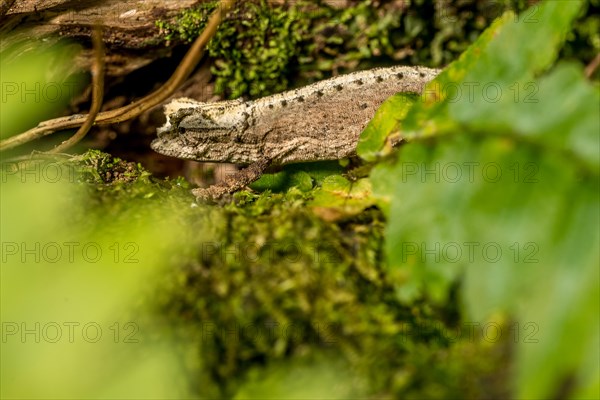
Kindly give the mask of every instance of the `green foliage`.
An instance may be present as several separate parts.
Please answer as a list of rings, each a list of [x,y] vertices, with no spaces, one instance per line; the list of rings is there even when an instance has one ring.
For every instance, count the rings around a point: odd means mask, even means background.
[[[337,175],[343,172],[343,168],[340,161],[322,161],[307,163],[286,165],[282,167],[281,171],[273,173],[265,173],[256,181],[250,185],[251,188],[260,192],[267,190],[274,192],[284,192],[294,187],[303,192],[309,192],[316,185],[322,184],[323,180],[332,175]]]
[[[589,0],[584,3],[578,20],[574,25],[573,30],[568,34],[567,43],[561,50],[560,58],[572,59],[576,59],[581,61],[586,64],[590,63],[600,51],[600,0]],[[600,80],[600,70],[597,69],[593,77],[596,81]]]
[[[239,2],[222,25],[208,47],[208,54],[216,60],[212,72],[217,77],[215,89],[217,93],[227,92],[228,97],[235,98],[245,95],[259,97],[266,94],[285,90],[289,86],[285,71],[297,59],[302,48],[300,44],[307,34],[310,20],[295,8],[286,13],[281,5],[273,5],[265,0]],[[185,42],[190,42],[201,32],[210,13],[215,7],[216,3],[204,3],[199,7],[185,12],[173,22],[158,21],[157,26],[166,34],[165,38],[171,41],[174,37]]]
[[[371,232],[358,227],[354,235],[348,236],[337,226],[326,223],[311,213],[299,192],[290,190],[284,195],[264,194],[257,198],[238,193],[237,204],[232,204],[204,219],[196,219],[198,228],[210,224],[212,237],[190,242],[197,252],[194,263],[172,276],[172,288],[164,298],[173,316],[181,315],[195,322],[198,338],[203,337],[200,351],[207,369],[213,373],[226,391],[235,391],[248,368],[263,360],[275,360],[323,346],[345,352],[347,358],[362,341],[372,342],[382,331],[397,332],[400,327],[397,315],[410,314],[406,309],[381,303],[381,296],[393,299],[393,294],[380,279],[380,275],[373,258],[379,251],[383,225],[375,212],[368,223]],[[258,329],[260,336],[247,327]],[[225,332],[235,331],[234,338]],[[272,334],[266,334],[269,326]],[[211,335],[205,334],[210,327]],[[360,299],[356,297],[365,290]]]
[[[419,96],[409,93],[400,93],[389,98],[381,105],[373,118],[361,134],[356,151],[361,158],[366,161],[374,161],[384,155],[384,148],[386,144],[391,144],[391,142],[388,138],[391,132],[397,132],[399,128],[400,123]],[[385,150],[389,152],[392,146],[388,145]],[[393,112],[394,118],[388,118]]]
[[[162,275],[171,251],[179,252],[181,242],[181,222],[165,203],[121,199],[119,210],[108,213],[88,197],[86,188],[72,168],[49,161],[45,164],[33,163],[16,170],[3,167],[0,210],[2,246],[1,290],[0,294],[2,334],[0,379],[2,379],[1,398],[60,399],[115,398],[183,398],[188,395],[184,386],[178,383],[185,372],[180,366],[176,351],[176,343],[157,314],[152,313],[145,298],[152,294]]]
[[[314,211],[324,219],[332,221],[350,217],[360,214],[364,210],[374,205],[374,200],[371,194],[371,184],[369,180],[364,178],[355,181],[351,181],[340,175],[332,175],[324,180],[320,188],[314,192],[312,200],[310,204]]]
[[[32,161],[23,170],[3,166],[1,211],[3,249],[1,315],[4,323],[98,322],[106,334],[100,343],[2,342],[2,397],[110,398],[185,397],[186,384],[201,398],[363,397],[421,399],[474,398],[598,398],[598,389],[598,180],[598,90],[583,78],[580,64],[554,62],[582,3],[547,1],[517,19],[510,13],[495,22],[462,57],[441,74],[420,99],[395,96],[383,106],[362,136],[358,153],[375,166],[368,178],[344,176],[339,162],[286,167],[254,184],[262,193],[239,192],[224,208],[195,203],[184,180],[157,181],[139,166],[93,151],[73,159],[46,162],[66,169],[61,182],[50,182],[49,165]],[[300,67],[319,71],[356,66],[356,62],[396,50],[403,39],[416,52],[409,56],[448,60],[467,43],[461,32],[476,32],[486,21],[460,18],[434,21],[446,27],[432,34],[428,18],[391,8],[385,10],[363,2],[339,11],[317,4],[309,24],[304,16],[267,11],[266,1],[243,5],[246,18],[231,20],[211,46],[225,46],[238,29],[258,23],[266,34],[220,50],[222,79],[249,88],[260,79],[266,82],[256,94],[282,87],[283,67],[298,60]],[[33,262],[5,246],[63,244],[72,242],[97,244],[106,256],[97,264],[85,259]],[[110,325],[136,322],[141,343],[114,342]],[[499,85],[503,95],[494,103],[479,92],[466,97],[465,82]],[[464,334],[467,324],[490,324],[504,333],[498,340]],[[435,35],[431,45],[418,44],[418,33]],[[431,1],[415,1],[409,6],[421,10],[433,8]],[[395,151],[390,145],[402,135],[408,142]],[[267,58],[256,57],[260,45],[271,54]],[[196,16],[181,24],[195,30]],[[318,32],[314,39],[304,42],[309,32]],[[501,7],[515,7],[515,2],[505,1]],[[192,40],[191,29],[180,38]],[[47,179],[42,184],[31,171]],[[532,15],[539,21],[526,25]]]
[[[364,383],[350,372],[348,366],[342,362],[336,354],[329,354],[325,353],[310,357],[297,357],[285,362],[274,363],[265,369],[257,369],[250,372],[247,381],[234,397],[235,400],[270,399],[276,400],[291,399],[314,399],[318,398],[335,399],[345,399],[359,396],[363,397],[367,394]]]
[[[253,0],[239,3],[224,22],[208,47],[208,52],[215,60],[212,71],[216,79],[215,91],[231,98],[243,96],[258,97],[285,90],[290,86],[290,77],[299,71],[303,80],[322,79],[340,71],[356,69],[361,63],[367,66],[394,63],[434,66],[443,66],[456,59],[492,21],[506,10],[524,11],[528,6],[525,0],[469,0],[458,2],[447,2],[438,7],[431,1],[419,0],[408,3],[359,1],[348,7],[335,8],[321,2],[299,1],[289,5],[263,0]],[[598,0],[591,0],[588,13],[583,8],[576,30],[569,36],[569,44],[563,48],[563,57],[577,58],[587,63],[600,51],[599,16],[593,11],[598,9]],[[190,42],[201,32],[211,11],[215,9],[217,2],[205,2],[168,21],[156,21],[167,42]],[[534,22],[538,17],[539,6],[535,5],[522,17]]]
[[[65,43],[50,45],[42,43],[30,44],[9,45],[11,37],[0,37],[3,43],[3,48],[0,54],[0,108],[0,138],[4,139],[17,133],[22,132],[34,126],[38,123],[59,113],[68,105],[69,101],[81,91],[83,83],[81,77],[76,75],[72,64],[62,61],[72,59],[80,49],[77,45]],[[39,65],[43,65],[47,67],[40,70]]]
[[[246,94],[252,97],[260,97],[270,93],[284,91],[289,85],[286,72],[298,57],[302,48],[301,43],[308,31],[310,21],[296,9],[285,12],[283,6],[271,6],[272,3],[266,0],[242,2],[233,12],[216,34],[208,49],[211,56],[216,59],[212,72],[217,77],[215,87],[216,93],[225,93],[231,98],[236,98]]]
[[[465,394],[478,399],[485,393],[504,394],[501,385],[488,386],[481,383],[493,374],[490,359],[500,362],[498,356],[486,358],[496,346],[478,340],[467,342],[453,351],[447,330],[455,329],[455,321],[442,311],[453,308],[434,309],[425,303],[415,303],[407,307],[401,302],[381,260],[384,225],[379,211],[372,209],[340,224],[332,224],[313,214],[305,195],[296,190],[289,190],[284,194],[265,193],[258,196],[242,192],[236,194],[234,202],[221,209],[198,207],[196,216],[190,218],[192,231],[204,231],[203,236],[189,236],[186,242],[193,253],[174,257],[171,274],[164,275],[166,290],[157,294],[175,325],[184,325],[191,351],[199,355],[202,365],[195,372],[193,383],[198,393],[206,397],[313,398],[329,394],[335,398],[348,398],[347,390],[396,398],[410,394],[414,398],[435,392],[438,398],[455,398]],[[444,360],[433,375],[415,365],[426,366],[436,360]],[[205,386],[219,384],[220,391],[207,393]]]
[[[526,326],[535,327],[536,341],[516,339],[516,398],[598,397],[598,366],[590,363],[598,352],[598,278],[599,168],[600,92],[584,78],[581,66],[562,62],[545,74],[552,65],[582,3],[574,2],[545,2],[536,9],[538,21],[532,24],[522,15],[515,22],[510,14],[500,20],[434,82],[406,116],[404,108],[387,114],[391,120],[405,118],[401,126],[381,125],[383,136],[400,131],[410,142],[401,149],[398,160],[379,164],[372,172],[373,188],[389,218],[386,234],[386,250],[390,276],[396,283],[399,295],[408,302],[424,297],[442,304],[448,301],[455,283],[462,282],[460,294],[465,319],[472,321],[503,321],[506,314],[522,329]],[[491,99],[481,89],[471,95],[449,93],[448,88],[463,89],[474,82],[481,88],[492,84],[500,95]],[[528,88],[533,88],[529,95],[514,96],[514,88]]]
[[[12,161],[2,160],[0,167],[1,190],[0,215],[1,224],[0,315],[2,331],[0,379],[2,383],[0,397],[37,399],[138,398],[186,398],[189,394],[181,381],[186,372],[180,365],[177,344],[148,301],[159,282],[170,253],[181,251],[185,211],[193,200],[187,190],[176,191],[176,183],[152,184],[149,173],[134,163],[128,163],[97,151],[90,151],[83,155],[70,158],[58,156]],[[36,66],[54,60],[56,69],[66,68],[69,60],[51,51],[23,57]],[[35,67],[23,67],[19,78],[30,84],[41,76]],[[13,113],[4,124],[20,124],[21,113]],[[27,113],[35,115],[41,112],[34,104],[27,103]],[[23,60],[16,58],[13,63],[18,66]],[[150,202],[151,196],[160,201]]]
[[[81,179],[89,183],[105,184],[106,183],[127,183],[134,182],[141,178],[146,178],[150,175],[138,164],[127,162],[96,150],[89,150],[77,159],[80,164],[74,164],[72,160],[68,160],[70,164],[78,166]]]
[[[174,40],[179,40],[188,43],[193,41],[205,27],[209,16],[218,7],[218,1],[202,2],[198,5],[183,12],[174,19],[174,21],[170,22],[160,20],[156,21],[156,25],[167,42]]]

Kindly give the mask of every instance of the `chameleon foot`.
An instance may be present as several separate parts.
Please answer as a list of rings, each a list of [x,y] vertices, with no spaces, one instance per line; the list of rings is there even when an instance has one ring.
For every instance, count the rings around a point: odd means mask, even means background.
[[[241,170],[234,174],[230,175],[222,182],[211,186],[207,188],[198,188],[191,191],[197,199],[207,201],[217,201],[237,191],[242,189],[260,177],[270,164],[271,160],[263,158],[251,164],[246,168]]]

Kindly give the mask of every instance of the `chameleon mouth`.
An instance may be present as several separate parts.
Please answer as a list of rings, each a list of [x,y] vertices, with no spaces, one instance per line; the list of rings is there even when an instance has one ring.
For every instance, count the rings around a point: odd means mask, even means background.
[[[184,135],[175,134],[171,132],[168,132],[151,141],[150,147],[156,152],[167,156],[198,161],[202,159],[198,146],[196,146],[192,143],[190,143]]]
[[[164,155],[171,156],[177,156],[178,153],[177,148],[180,152],[181,147],[177,147],[175,140],[175,138],[168,135],[166,135],[155,139],[151,142],[150,147],[156,152]]]
[[[157,137],[151,142],[150,147],[158,153],[169,156],[177,157],[181,157],[181,149],[188,147],[182,140],[181,134],[185,133],[185,129],[179,128],[179,124],[183,118],[193,112],[195,108],[202,104],[192,99],[186,98],[180,98],[172,101],[164,106],[164,113],[166,117],[165,124],[157,128]]]

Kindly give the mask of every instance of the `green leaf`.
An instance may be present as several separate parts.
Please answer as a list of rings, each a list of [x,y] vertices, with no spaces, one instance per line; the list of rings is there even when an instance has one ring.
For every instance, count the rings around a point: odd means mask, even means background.
[[[410,142],[401,148],[398,162],[378,165],[372,172],[373,191],[389,220],[386,236],[386,252],[390,268],[389,277],[395,282],[398,297],[409,302],[423,296],[440,303],[447,302],[451,286],[461,281],[460,297],[466,320],[481,323],[507,314],[511,321],[504,331],[516,344],[516,398],[584,397],[598,398],[600,372],[598,366],[598,276],[600,231],[599,148],[600,118],[598,114],[599,91],[584,78],[581,66],[562,63],[544,77],[535,78],[551,66],[581,2],[569,2],[545,2],[533,8],[513,23],[506,22],[470,62],[466,74],[452,66],[439,77],[436,83],[450,85],[454,73],[455,89],[465,85],[497,88],[501,96],[491,99],[487,91],[475,91],[472,95],[450,96],[441,89],[432,96],[440,102],[430,102],[426,96],[410,110],[402,127]],[[527,17],[536,14],[535,25]]]
[[[561,46],[571,28],[572,23],[584,3],[582,0],[571,1],[547,1],[537,4],[520,14],[514,22],[507,24],[479,55],[477,61],[465,76],[464,82],[475,82],[483,84],[487,82],[492,82],[502,85],[509,85],[522,79],[530,79],[549,68],[555,61]],[[481,97],[481,91],[474,92]]]
[[[597,282],[599,210],[598,174],[592,174],[568,156],[546,151],[543,147],[520,142],[508,137],[471,138],[455,135],[435,144],[414,143],[404,146],[401,160],[387,176],[392,196],[386,240],[386,248],[391,278],[396,282],[398,295],[407,302],[424,294],[438,303],[446,303],[450,287],[462,276],[464,284],[461,297],[468,321],[482,321],[499,312],[509,312],[521,330],[537,329],[540,333],[532,338],[540,342],[534,348],[528,335],[533,331],[522,332],[518,347],[519,398],[549,398],[558,390],[555,383],[572,375],[586,374],[586,370],[581,367],[598,336],[597,325],[585,328],[585,324],[597,320],[598,308],[589,302],[597,292],[597,285],[589,285],[590,280]],[[592,384],[588,381],[580,383],[581,387]],[[549,308],[549,300],[557,305]]]
[[[508,87],[497,86],[497,93],[501,94],[496,102],[479,101],[475,104],[462,99],[458,102],[450,105],[450,114],[463,125],[471,129],[494,133],[511,132],[520,136],[529,141],[535,141],[556,151],[570,152],[593,169],[600,168],[600,155],[598,151],[600,147],[600,114],[598,110],[600,102],[600,90],[587,82],[580,65],[563,63],[559,65],[548,75],[538,81],[518,82]]]
[[[30,168],[25,176],[21,172],[4,177],[0,209],[3,265],[0,269],[0,321],[3,333],[0,376],[2,383],[0,397],[37,399],[54,398],[69,399],[102,398],[181,398],[188,394],[175,382],[185,373],[177,357],[175,338],[165,328],[164,320],[154,313],[147,301],[150,295],[154,296],[173,252],[182,254],[185,235],[180,212],[184,210],[180,202],[152,203],[131,199],[121,212],[91,211],[87,205],[95,200],[85,194],[85,187],[73,183],[73,172],[55,175],[37,174]],[[42,208],[38,201],[42,196],[45,202]],[[56,163],[51,161],[52,171],[56,171]],[[199,229],[193,233],[202,235]]]
[[[313,180],[317,185],[322,183],[328,176],[338,174],[343,170],[339,160],[334,161],[325,161],[317,162],[292,164],[283,166],[282,170],[276,173],[264,174],[256,181],[249,186],[253,189],[259,191],[269,190],[273,192],[284,192],[293,187],[297,187],[301,192],[309,192],[313,187]]]
[[[267,174],[263,174],[260,178],[251,184],[250,187],[254,190],[261,191],[270,190],[276,192],[283,191],[287,189],[291,174],[287,171],[279,171],[279,172]]]
[[[583,1],[548,1],[533,6],[516,18],[513,13],[507,12],[485,31],[473,45],[426,87],[422,95],[422,101],[416,104],[409,113],[403,126],[403,134],[406,139],[421,136],[427,136],[456,131],[462,127],[457,122],[465,118],[449,118],[448,110],[454,103],[462,105],[462,110],[487,116],[483,109],[476,109],[475,105],[482,108],[487,104],[489,109],[498,109],[498,97],[507,102],[514,98],[513,91],[521,90],[516,102],[520,103],[529,99],[528,94],[532,94],[537,89],[532,82],[534,77],[550,67],[554,61],[575,17],[583,5]]]
[[[252,189],[259,191],[271,190],[273,192],[283,192],[293,187],[297,188],[303,192],[307,192],[311,190],[313,186],[313,182],[311,176],[307,173],[303,171],[295,171],[285,170],[271,174],[266,174],[250,185]]]
[[[403,136],[409,140],[414,137],[431,135],[441,131],[451,131],[456,126],[453,121],[447,118],[448,97],[454,99],[460,89],[456,82],[462,82],[468,71],[479,62],[480,53],[485,52],[490,42],[496,38],[502,30],[506,28],[515,17],[513,12],[506,12],[503,16],[495,20],[491,26],[482,33],[479,37],[458,59],[446,68],[432,81],[426,86],[421,97],[421,101],[417,102],[411,109],[402,125]]]
[[[84,83],[80,76],[76,75],[76,70],[72,61],[80,50],[79,46],[72,44],[63,44],[49,45],[38,42],[34,45],[29,43],[13,45],[9,45],[14,38],[9,36],[0,37],[3,44],[0,54],[0,68],[2,72],[0,76],[0,138],[4,139],[33,127],[43,120],[59,115],[68,105],[69,101],[81,91]]]
[[[314,198],[309,204],[318,215],[327,220],[333,221],[356,215],[375,203],[375,199],[371,195],[371,182],[366,178],[360,179],[356,182],[352,182],[340,175],[332,175],[324,180],[321,189],[314,191]]]
[[[400,123],[407,113],[418,97],[417,95],[408,93],[400,93],[391,97],[384,102],[377,111],[375,115],[361,134],[356,150],[358,155],[363,159],[367,161],[374,161],[381,156],[388,137],[391,134],[399,130]]]

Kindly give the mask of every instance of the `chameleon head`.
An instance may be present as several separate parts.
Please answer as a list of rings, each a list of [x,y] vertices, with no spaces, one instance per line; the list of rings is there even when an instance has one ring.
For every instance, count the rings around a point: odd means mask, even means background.
[[[220,155],[209,154],[214,150],[221,148],[218,144],[225,144],[234,142],[238,133],[243,131],[248,123],[249,116],[246,103],[241,100],[236,100],[214,103],[205,103],[186,98],[180,98],[172,101],[165,106],[166,123],[157,130],[158,138],[151,143],[152,149],[162,154],[201,161],[217,161]]]

